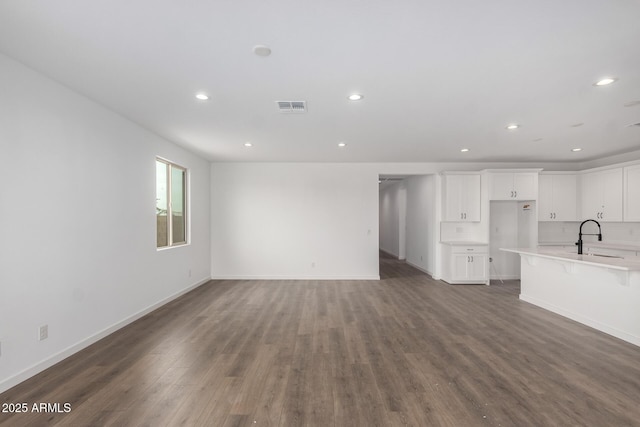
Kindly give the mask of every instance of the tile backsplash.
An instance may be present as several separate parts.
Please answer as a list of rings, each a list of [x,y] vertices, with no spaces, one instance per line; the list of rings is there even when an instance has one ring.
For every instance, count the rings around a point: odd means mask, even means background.
[[[578,237],[579,227],[581,222],[538,222],[538,241],[541,243],[572,243],[577,241]],[[600,222],[602,230],[603,241],[608,243],[631,244],[640,245],[640,222]],[[583,226],[583,233],[596,233],[597,231],[595,224],[590,223]],[[597,236],[584,236],[583,241],[597,241]]]

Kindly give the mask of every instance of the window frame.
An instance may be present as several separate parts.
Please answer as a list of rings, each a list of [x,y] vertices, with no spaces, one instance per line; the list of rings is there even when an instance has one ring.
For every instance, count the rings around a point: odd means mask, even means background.
[[[190,174],[188,168],[162,157],[156,156],[156,248],[158,251],[188,245],[190,242],[190,219],[189,198],[190,182],[189,178]],[[183,176],[182,185],[183,219],[183,223],[184,240],[177,242],[174,241],[173,237],[174,232],[173,221],[172,196],[173,185],[172,178],[172,173],[174,169],[180,170]],[[162,246],[158,246],[158,215],[157,208],[158,194],[157,181],[158,177],[157,172],[157,166],[158,162],[164,164],[166,168],[166,201],[167,205],[166,214],[166,225],[167,244]]]

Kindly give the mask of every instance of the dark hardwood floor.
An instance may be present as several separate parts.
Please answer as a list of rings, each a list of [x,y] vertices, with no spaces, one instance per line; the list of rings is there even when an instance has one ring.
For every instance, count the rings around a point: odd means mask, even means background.
[[[1,426],[276,426],[640,426],[640,348],[518,300],[518,282],[453,286],[437,281],[401,262],[381,257],[381,281],[213,281],[193,291],[18,386],[0,395],[1,403],[71,403],[71,413],[0,414]]]

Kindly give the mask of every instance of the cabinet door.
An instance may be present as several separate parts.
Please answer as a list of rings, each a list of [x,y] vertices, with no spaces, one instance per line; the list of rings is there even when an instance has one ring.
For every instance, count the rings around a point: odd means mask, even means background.
[[[480,198],[481,186],[480,175],[464,175],[462,180],[463,184],[462,189],[461,207],[465,222],[466,221],[480,221]]]
[[[594,219],[598,221],[622,221],[622,191],[623,187],[622,178],[622,168],[613,169],[597,172],[587,173],[582,176],[582,187],[581,191],[582,199],[581,208],[582,206],[581,216],[583,220],[588,219]]]
[[[514,194],[515,199],[520,200],[536,200],[538,191],[537,192],[538,186],[538,173],[515,173],[514,176],[513,186]]]
[[[553,221],[577,221],[577,176],[572,174],[570,175],[552,175],[552,197]]]
[[[601,195],[602,193],[602,183],[599,178],[597,173],[588,173],[581,176],[581,220],[592,219],[600,220],[600,214],[603,208]]]
[[[608,170],[599,173],[602,184],[602,201],[603,209],[600,219],[604,221],[622,221],[622,212],[623,208],[622,203],[623,181],[623,176],[621,167],[616,169]]]
[[[538,210],[538,221],[553,221],[553,199],[554,201],[553,192],[553,175],[540,175],[539,180]]]
[[[476,221],[480,221],[480,174],[475,175],[445,175],[445,221],[461,221],[465,222]]]
[[[476,255],[469,256],[469,261],[467,264],[467,275],[469,280],[478,281],[486,281],[488,276],[487,273],[487,255]]]
[[[445,184],[445,210],[444,221],[463,221],[462,202],[462,191],[464,183],[462,175],[446,175],[444,180]]]
[[[490,175],[490,200],[514,200],[515,196],[514,183],[514,173],[494,173]]]
[[[452,259],[452,275],[451,277],[453,281],[462,281],[468,279],[468,266],[470,258],[470,255],[453,254]]]
[[[640,221],[640,165],[633,166],[624,168],[624,192],[623,196],[624,206],[624,221],[632,221],[636,222]]]

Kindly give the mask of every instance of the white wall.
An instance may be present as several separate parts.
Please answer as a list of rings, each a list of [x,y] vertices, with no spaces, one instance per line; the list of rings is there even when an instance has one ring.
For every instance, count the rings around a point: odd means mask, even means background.
[[[432,275],[439,276],[436,267],[436,247],[439,240],[437,233],[437,222],[436,211],[441,207],[437,201],[436,182],[436,176],[432,175],[414,176],[406,179],[407,195],[406,222],[407,226],[406,241],[406,262]]]
[[[214,278],[310,279],[375,279],[379,278],[378,243],[378,173],[371,166],[355,164],[246,163],[213,163],[211,171],[211,240],[212,244],[211,269]]]
[[[106,109],[4,56],[0,55],[0,212],[0,393],[141,315],[149,309],[210,278],[209,163],[164,140]],[[191,245],[157,252],[155,245],[155,155],[172,160],[189,168],[191,183]],[[37,341],[38,328],[45,324],[49,326],[49,339]]]
[[[406,225],[406,190],[404,182],[400,181],[387,185],[382,186],[379,192],[379,217],[380,249],[402,260],[406,258],[406,241],[405,237]]]

